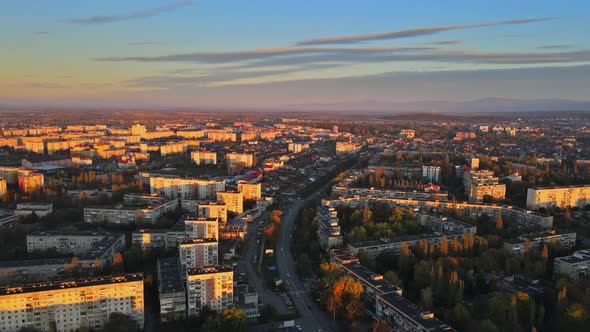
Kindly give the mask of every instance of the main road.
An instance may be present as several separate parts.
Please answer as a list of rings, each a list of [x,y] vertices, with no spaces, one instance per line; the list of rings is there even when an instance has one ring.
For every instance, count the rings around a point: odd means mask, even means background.
[[[319,197],[319,193],[327,188],[331,184],[329,183],[309,195],[304,199],[295,200],[288,209],[283,211],[281,234],[277,242],[276,249],[276,259],[280,277],[283,281],[287,283],[288,290],[301,318],[296,321],[303,331],[332,331],[332,323],[326,313],[322,311],[310,296],[297,272],[296,263],[293,255],[291,242],[294,225],[299,212],[304,206],[306,201]]]

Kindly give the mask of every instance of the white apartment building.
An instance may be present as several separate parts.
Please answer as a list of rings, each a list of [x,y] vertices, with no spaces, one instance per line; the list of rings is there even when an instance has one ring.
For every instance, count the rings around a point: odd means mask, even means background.
[[[204,151],[192,151],[191,154],[191,158],[193,162],[197,165],[216,165],[217,163],[217,154],[216,152]]]
[[[260,200],[262,197],[262,184],[260,183],[251,183],[243,181],[239,181],[238,184],[238,191],[243,193],[243,199],[246,200]]]
[[[179,255],[182,268],[196,268],[217,265],[218,263],[218,243],[216,239],[197,239],[179,240]]]
[[[0,287],[0,307],[11,309],[0,311],[0,331],[17,331],[23,328],[31,328],[43,331],[73,331],[80,328],[88,328],[94,330],[100,330],[108,320],[110,314],[116,312],[128,315],[137,322],[143,329],[144,319],[144,302],[143,277],[142,273],[114,276],[98,277],[68,281],[48,282],[15,286],[6,286]]]
[[[225,190],[225,180],[208,180],[189,178],[184,178],[173,176],[150,176],[150,192],[153,194],[157,194],[169,198],[175,198],[190,199],[195,198],[203,200],[214,199],[216,192]]]
[[[239,192],[233,191],[229,191],[227,192],[217,192],[217,201],[224,203],[227,207],[227,211],[232,212],[239,214],[243,212],[243,193],[238,191]]]
[[[561,208],[566,207],[578,207],[582,208],[589,204],[590,204],[590,185],[584,185],[580,186],[572,186],[549,188],[529,188],[527,191],[526,207],[530,209],[545,208],[553,206]]]
[[[564,275],[569,277],[575,279],[589,275],[590,267],[590,248],[585,250],[579,250],[574,252],[573,255],[562,257],[555,258],[554,263],[554,274],[559,275]]]
[[[233,305],[233,271],[231,266],[213,266],[211,267],[187,269],[186,273],[187,307],[187,312],[189,316],[199,314],[201,309],[205,306],[220,313],[229,308]]]

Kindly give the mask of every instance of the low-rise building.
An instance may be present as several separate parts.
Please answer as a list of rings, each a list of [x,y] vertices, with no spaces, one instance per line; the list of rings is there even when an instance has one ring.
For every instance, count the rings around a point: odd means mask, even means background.
[[[112,246],[114,251],[124,248],[125,244],[125,238],[124,234],[83,231],[72,232],[60,231],[44,231],[40,232],[34,232],[26,235],[27,247],[27,252],[30,253],[37,251],[43,251],[51,249],[55,249],[59,254],[71,254],[79,256],[91,251],[99,244],[103,245],[107,243]],[[112,241],[102,241],[106,238],[112,238]]]
[[[53,203],[28,202],[26,203],[21,203],[17,204],[17,207],[15,211],[15,215],[17,219],[23,218],[33,214],[40,218],[47,216],[53,212]]]
[[[140,201],[136,204],[121,204],[114,206],[93,206],[84,208],[84,221],[88,223],[100,223],[102,222],[114,224],[131,224],[136,223],[142,220],[152,222],[156,222],[164,213],[174,211],[178,205],[178,199],[167,200],[160,197],[156,197],[152,200],[144,201]]]
[[[590,249],[581,250],[575,251],[572,255],[568,256],[555,258],[554,263],[554,274],[559,275],[563,275],[575,279],[582,277],[588,276],[590,269]]]
[[[504,240],[504,249],[507,254],[524,254],[529,250],[541,250],[544,244],[550,244],[552,243],[559,244],[565,248],[571,249],[575,246],[576,238],[576,233],[564,230],[548,230],[546,231],[538,232],[520,235],[520,236],[514,239]]]

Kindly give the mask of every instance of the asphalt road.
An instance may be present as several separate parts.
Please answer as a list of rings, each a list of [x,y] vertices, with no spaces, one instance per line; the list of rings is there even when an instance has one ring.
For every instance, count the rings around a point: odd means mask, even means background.
[[[296,263],[292,255],[291,237],[293,229],[299,210],[303,208],[306,201],[317,197],[318,193],[326,187],[323,187],[306,198],[294,201],[291,207],[283,212],[281,231],[281,235],[278,241],[276,257],[280,277],[288,283],[288,290],[301,317],[295,323],[302,327],[302,331],[332,331],[332,323],[328,315],[319,308],[308,293],[297,273]]]

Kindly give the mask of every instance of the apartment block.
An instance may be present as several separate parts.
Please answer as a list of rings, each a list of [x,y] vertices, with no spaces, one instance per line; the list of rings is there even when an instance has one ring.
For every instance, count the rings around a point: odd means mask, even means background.
[[[428,180],[428,182],[435,183],[439,183],[440,179],[441,166],[422,166],[422,177]]]
[[[571,249],[575,246],[576,240],[576,233],[574,232],[563,230],[548,230],[546,231],[538,232],[521,235],[514,239],[509,239],[504,241],[504,251],[509,254],[525,254],[528,246],[528,250],[541,250],[544,244],[558,243],[565,248]]]
[[[526,208],[533,209],[552,207],[557,207],[561,208],[568,207],[578,207],[583,208],[590,203],[590,185],[585,185],[581,186],[573,186],[549,188],[529,188],[527,192]]]
[[[186,293],[185,286],[182,280],[179,258],[174,257],[172,258],[166,258],[158,259],[157,263],[158,279],[158,288],[160,307],[160,320],[163,322],[167,322],[179,320],[186,318]]]
[[[11,309],[0,311],[0,331],[17,331],[24,328],[31,328],[43,331],[72,331],[80,328],[101,329],[108,320],[110,314],[116,312],[128,315],[143,327],[144,319],[143,274],[139,273],[119,276],[96,277],[88,279],[30,284],[15,286],[6,286],[0,287],[0,307]]]
[[[238,184],[238,191],[243,193],[243,196],[244,200],[260,200],[262,197],[262,187],[261,183],[251,183],[243,181],[239,181]]]
[[[223,191],[225,190],[225,180],[208,180],[189,178],[183,178],[176,176],[149,176],[150,186],[150,192],[153,194],[157,194],[169,198],[175,198],[209,200],[214,198],[216,192]]]
[[[376,299],[375,315],[377,319],[385,322],[393,331],[406,332],[424,331],[433,332],[452,332],[456,330],[435,317],[434,313],[425,311],[407,299],[395,293],[377,294]]]
[[[563,275],[575,279],[582,277],[588,276],[590,268],[590,249],[586,249],[584,250],[579,250],[574,252],[573,255],[562,257],[555,258],[554,263],[554,274],[559,275]]]
[[[212,238],[217,240],[219,237],[219,220],[216,218],[198,217],[188,216],[184,218],[185,231],[188,237],[193,239],[200,238]]]
[[[217,192],[217,201],[221,202],[225,204],[228,212],[233,212],[239,214],[243,212],[243,193],[238,191],[228,191],[226,192]]]
[[[18,175],[18,187],[21,192],[25,193],[29,193],[37,191],[42,190],[44,186],[44,175],[40,173],[33,173],[25,175]]]
[[[226,162],[228,166],[231,166],[236,164],[241,165],[247,168],[254,166],[255,162],[255,158],[254,154],[244,153],[227,153],[225,156]]]
[[[30,215],[34,214],[38,217],[42,218],[52,213],[53,211],[53,203],[46,203],[28,202],[26,203],[21,203],[17,204],[17,207],[15,211],[15,215],[17,219],[23,218]]]
[[[93,206],[84,208],[84,221],[87,223],[99,223],[104,222],[114,224],[131,224],[143,220],[153,222],[157,221],[164,213],[174,211],[178,205],[178,199],[167,200],[158,196],[157,200],[137,205],[120,204],[115,206]]]
[[[343,245],[343,238],[339,224],[339,220],[336,214],[336,210],[333,208],[329,208],[324,206],[320,206],[317,210],[316,215],[318,222],[318,237],[320,245],[326,250],[336,247]]]
[[[34,170],[26,169],[15,167],[0,166],[0,177],[4,178],[6,181],[7,185],[16,184],[18,183],[18,179],[19,175],[25,175],[30,174],[35,172]]]
[[[197,165],[216,165],[217,163],[217,154],[216,152],[204,151],[195,151],[191,152],[191,158],[193,162]]]
[[[233,271],[231,266],[211,266],[213,267],[195,268],[187,268],[186,275],[187,305],[187,314],[190,316],[199,314],[201,309],[206,306],[220,313],[229,308],[233,305]]]
[[[179,240],[179,255],[182,268],[194,268],[218,265],[218,244],[217,239],[211,238],[213,239],[197,239]]]
[[[485,196],[489,196],[495,199],[505,199],[506,188],[505,184],[499,184],[499,178],[494,177],[493,171],[485,170],[473,170],[464,173],[464,185],[467,196],[471,202],[482,202]]]
[[[44,231],[42,232],[34,232],[26,235],[27,247],[27,252],[31,253],[35,251],[42,251],[51,249],[55,249],[59,254],[71,254],[80,256],[95,249],[98,244],[104,244],[104,238],[112,238],[110,246],[114,246],[115,251],[125,246],[125,238],[124,234],[79,231],[77,232],[53,231]]]

